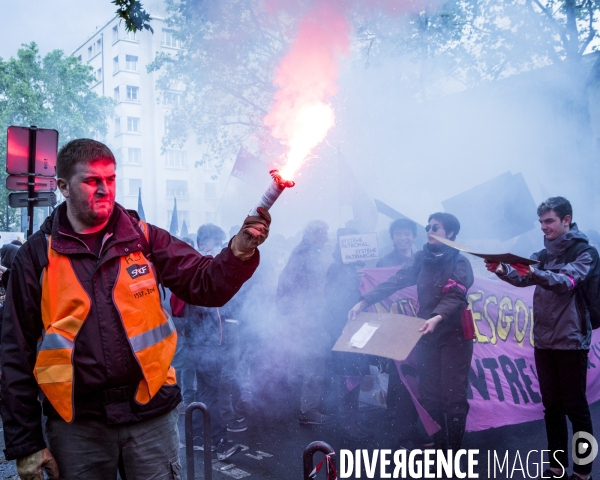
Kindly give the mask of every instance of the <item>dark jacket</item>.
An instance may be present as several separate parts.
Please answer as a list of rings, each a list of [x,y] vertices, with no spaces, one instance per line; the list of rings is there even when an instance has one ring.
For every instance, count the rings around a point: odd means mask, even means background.
[[[499,278],[517,287],[536,286],[533,301],[533,310],[535,318],[533,329],[535,347],[540,349],[589,350],[591,338],[591,325],[582,299],[576,293],[576,286],[585,281],[598,258],[598,252],[591,246],[580,254],[578,258],[570,263],[566,263],[567,250],[576,242],[588,242],[587,237],[573,224],[572,228],[565,234],[552,241],[544,240],[547,253],[547,260],[543,271],[536,267],[531,277],[520,277],[512,267],[507,266],[507,274]],[[530,255],[532,259],[539,260],[542,251]]]
[[[324,306],[324,289],[326,272],[330,261],[325,259],[323,252],[302,239],[292,252],[287,264],[279,277],[276,303],[281,314],[299,317],[318,318]]]
[[[348,312],[355,304],[357,299],[360,295],[359,287],[360,283],[358,272],[359,267],[355,264],[343,264],[341,260],[336,259],[329,267],[326,274],[325,287],[325,306],[323,312],[324,323],[323,327],[328,333],[334,343],[341,334],[347,322]]]
[[[404,268],[409,266],[413,263],[414,259],[414,255],[412,254],[408,257],[399,254],[395,248],[389,253],[377,261],[376,267],[386,267],[399,266]]]
[[[185,327],[184,326],[186,344],[192,347],[203,345],[229,345],[233,339],[224,334],[224,322],[227,320],[236,320],[239,324],[240,316],[240,311],[248,291],[247,283],[234,297],[221,308],[210,308],[188,304],[186,302],[183,316]]]
[[[18,246],[11,244],[4,244],[0,249],[0,265],[8,269],[2,274],[2,278],[0,282],[0,337],[1,339],[2,325],[2,321],[4,309],[4,299],[10,273],[10,269],[13,260],[19,248]]]
[[[442,320],[431,334],[423,336],[423,342],[446,342],[463,341],[462,325],[460,311],[469,304],[466,298],[467,292],[474,282],[474,278],[470,262],[456,250],[445,246],[432,246],[426,244],[423,250],[416,253],[413,265],[405,269],[401,269],[392,277],[379,285],[363,296],[369,305],[384,299],[399,290],[416,284],[419,306],[418,317],[428,319],[438,315],[442,315]]]
[[[112,299],[112,291],[119,271],[120,257],[143,250],[136,212],[128,212],[117,204],[109,222],[99,258],[93,254],[74,232],[66,215],[66,204],[62,204],[45,221],[37,235],[52,235],[52,248],[62,254],[70,256],[75,274],[91,299],[91,309],[76,339],[74,350],[74,403],[75,419],[90,418],[113,424],[132,423],[155,417],[173,409],[182,400],[177,385],[162,387],[147,405],[139,405],[133,399],[136,387],[143,376],[127,339],[122,322]],[[2,335],[2,411],[7,459],[23,457],[45,447],[42,431],[40,405],[37,400],[38,388],[33,372],[36,356],[36,344],[43,330],[40,307],[41,299],[40,279],[35,270],[30,240],[19,251],[14,260],[7,293]],[[204,257],[187,244],[173,237],[165,230],[149,225],[149,240],[151,259],[163,284],[186,302],[216,307],[225,304],[252,274],[260,261],[258,253],[246,262],[239,261],[228,247],[216,258]],[[103,399],[105,390],[122,387],[129,392],[128,399],[105,405]],[[44,400],[44,413],[49,416],[58,416],[51,405]]]
[[[0,264],[5,267],[10,269],[13,260],[15,256],[19,249],[18,245],[8,244],[4,244],[0,249]]]

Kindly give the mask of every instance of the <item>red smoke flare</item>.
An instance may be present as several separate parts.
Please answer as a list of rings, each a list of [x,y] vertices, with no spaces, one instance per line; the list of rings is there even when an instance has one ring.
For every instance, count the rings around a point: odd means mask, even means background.
[[[328,2],[322,1],[306,13],[299,23],[297,37],[276,71],[274,82],[278,89],[274,96],[275,102],[271,110],[264,118],[265,125],[271,128],[271,132],[287,149],[287,157],[280,173],[283,178],[291,180],[296,172],[311,152],[324,138],[334,123],[334,113],[328,102],[337,92],[336,82],[341,56],[348,54],[350,45],[350,27],[337,2]]]

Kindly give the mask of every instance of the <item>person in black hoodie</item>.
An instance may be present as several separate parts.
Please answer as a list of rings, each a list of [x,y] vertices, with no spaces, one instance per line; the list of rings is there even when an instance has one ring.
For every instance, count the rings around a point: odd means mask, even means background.
[[[228,439],[228,432],[237,433],[247,430],[242,406],[237,397],[238,384],[236,378],[239,360],[239,311],[246,293],[245,289],[240,291],[221,308],[211,308],[193,305],[186,303],[183,314],[186,343],[195,370],[197,383],[197,398],[206,405],[211,413],[211,433],[213,446],[217,446],[217,460],[225,460],[241,450],[241,446]],[[204,224],[199,227],[197,234],[198,249],[202,255],[217,256],[222,249],[222,245],[226,237],[225,232],[219,227],[213,224]],[[221,452],[218,445],[222,445]]]
[[[1,337],[2,320],[4,311],[5,289],[8,283],[8,279],[9,273],[5,273],[9,271],[13,260],[19,248],[18,246],[11,243],[3,245],[0,249],[0,325],[0,339]]]
[[[323,312],[323,327],[329,335],[331,349],[344,329],[347,319],[347,312],[354,304],[360,294],[359,287],[360,282],[358,270],[364,266],[364,262],[343,263],[341,254],[340,237],[347,235],[357,234],[357,230],[346,228],[340,228],[337,232],[337,240],[333,254],[334,261],[327,270],[325,281],[325,306]],[[333,372],[336,378],[338,405],[338,419],[342,434],[348,440],[361,440],[372,434],[359,420],[359,386],[347,381],[351,378],[370,374],[369,365],[370,356],[358,355],[353,353],[334,351],[332,355]]]
[[[302,241],[294,248],[285,267],[279,277],[276,300],[276,306],[286,325],[286,335],[282,341],[289,340],[288,351],[292,370],[301,374],[302,382],[300,398],[300,407],[299,424],[306,425],[331,423],[334,419],[320,411],[325,383],[325,365],[330,356],[329,337],[322,327],[320,319],[325,303],[324,295],[326,273],[330,262],[323,251],[328,239],[328,225],[319,219],[308,223],[304,230]]]
[[[430,215],[426,229],[429,234],[428,243],[416,254],[413,266],[398,271],[395,275],[366,294],[349,312],[349,319],[354,319],[361,310],[389,296],[399,290],[416,284],[419,306],[418,317],[427,319],[420,331],[424,334],[416,347],[419,375],[419,386],[422,405],[442,428],[433,436],[436,448],[457,450],[461,446],[469,407],[467,396],[468,376],[473,350],[473,342],[464,338],[460,313],[468,304],[466,295],[474,280],[470,262],[456,250],[440,243],[434,236],[454,240],[461,228],[457,218],[451,214],[438,212]]]

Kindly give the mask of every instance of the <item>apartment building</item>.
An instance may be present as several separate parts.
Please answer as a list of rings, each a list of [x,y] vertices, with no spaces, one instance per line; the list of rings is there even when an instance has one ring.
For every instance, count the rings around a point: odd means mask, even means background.
[[[117,157],[117,202],[130,209],[137,209],[139,188],[147,221],[168,230],[176,198],[180,233],[184,219],[190,233],[195,232],[200,225],[207,222],[219,224],[220,219],[217,212],[224,184],[222,178],[216,180],[210,179],[218,173],[210,165],[196,166],[196,162],[200,160],[202,147],[194,138],[190,138],[182,148],[169,148],[164,155],[161,151],[163,137],[167,127],[165,114],[180,100],[181,92],[173,91],[164,93],[156,89],[157,72],[148,73],[146,67],[154,58],[157,52],[176,54],[181,45],[161,17],[152,17],[153,34],[147,31],[132,33],[125,30],[124,24],[116,16],[99,28],[75,49],[72,53],[79,61],[92,66],[96,83],[91,87],[97,94],[113,98],[116,102],[115,117],[108,120],[109,130],[107,138],[103,139],[111,148]],[[229,230],[229,225],[222,225],[225,231]]]

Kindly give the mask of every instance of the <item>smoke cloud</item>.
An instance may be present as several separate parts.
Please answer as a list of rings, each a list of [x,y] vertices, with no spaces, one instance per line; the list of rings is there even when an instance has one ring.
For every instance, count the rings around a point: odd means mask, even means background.
[[[264,118],[265,125],[271,129],[272,136],[280,141],[287,149],[287,163],[282,172],[284,177],[291,178],[312,150],[322,141],[334,123],[334,113],[327,102],[339,91],[336,85],[341,57],[349,54],[350,44],[350,27],[338,3],[328,2],[319,2],[304,15],[299,22],[297,36],[276,70],[273,82],[278,88],[274,96],[274,103],[270,111]]]

